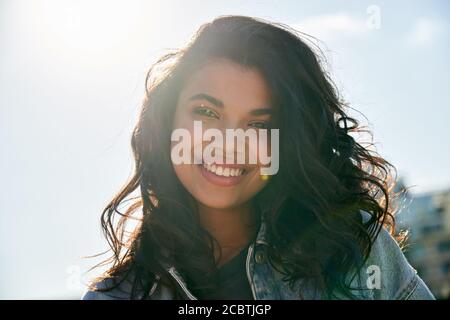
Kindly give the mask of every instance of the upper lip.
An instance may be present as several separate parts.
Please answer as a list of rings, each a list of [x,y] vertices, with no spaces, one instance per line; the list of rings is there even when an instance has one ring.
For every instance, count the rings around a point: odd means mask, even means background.
[[[245,169],[246,167],[245,165],[241,164],[230,164],[222,163],[224,164],[216,163],[206,163],[205,161],[205,164],[218,166],[228,168]]]
[[[222,164],[214,162],[212,163],[208,163],[204,161],[203,164],[219,166],[220,167],[234,169],[241,169],[247,172],[251,171],[252,169],[256,167],[256,165],[248,164],[230,164],[224,163]]]

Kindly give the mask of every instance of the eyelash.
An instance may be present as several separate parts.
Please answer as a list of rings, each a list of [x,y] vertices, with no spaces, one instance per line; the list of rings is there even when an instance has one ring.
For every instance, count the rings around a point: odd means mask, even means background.
[[[252,126],[252,124],[255,125],[259,125],[257,126],[253,126],[257,129],[268,129],[269,127],[269,123],[265,121],[257,121],[250,123],[249,126]],[[260,125],[262,126],[259,126]]]
[[[215,112],[210,109],[203,106],[200,106],[194,109],[194,113],[199,115],[204,116],[211,118],[219,119],[219,116]]]
[[[210,109],[204,106],[198,106],[200,107],[196,107],[193,111],[193,113],[202,116],[215,119],[220,119],[219,115],[217,113]],[[265,121],[254,121],[249,124],[249,126],[253,126],[257,129],[268,129],[269,127],[269,123]]]

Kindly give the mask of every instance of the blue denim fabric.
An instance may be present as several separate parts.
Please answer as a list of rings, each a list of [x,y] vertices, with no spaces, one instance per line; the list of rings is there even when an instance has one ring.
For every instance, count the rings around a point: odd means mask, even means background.
[[[407,261],[397,243],[386,230],[382,229],[373,246],[369,258],[350,286],[362,289],[353,291],[357,299],[382,300],[417,300],[434,299],[433,295],[419,276],[414,268]],[[278,300],[323,299],[324,296],[305,283],[299,282],[296,287],[291,289],[286,282],[282,280],[282,275],[269,264],[266,258],[267,243],[266,238],[266,224],[263,220],[255,241],[249,247],[246,263],[246,268],[249,281],[255,300]],[[131,288],[130,282],[123,282],[120,287],[107,292],[87,291],[81,299],[90,300],[104,300],[129,299]],[[156,282],[150,291],[148,299],[157,300],[170,300],[174,298],[174,293],[167,287]],[[195,300],[197,299],[189,290],[184,279],[173,266],[167,266],[166,268],[178,284],[180,291],[184,293],[186,299]],[[108,286],[108,279],[96,284],[99,289]],[[347,299],[349,298],[336,296],[337,299]],[[367,217],[367,213],[363,213],[363,217]]]

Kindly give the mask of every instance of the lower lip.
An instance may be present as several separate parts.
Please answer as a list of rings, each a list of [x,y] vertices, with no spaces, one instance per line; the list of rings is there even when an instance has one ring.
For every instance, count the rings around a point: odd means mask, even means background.
[[[203,165],[197,165],[203,177],[211,183],[220,186],[225,187],[232,186],[237,184],[242,180],[245,175],[245,173],[239,176],[231,176],[227,177],[223,176],[219,176],[211,172],[210,172],[203,167]]]

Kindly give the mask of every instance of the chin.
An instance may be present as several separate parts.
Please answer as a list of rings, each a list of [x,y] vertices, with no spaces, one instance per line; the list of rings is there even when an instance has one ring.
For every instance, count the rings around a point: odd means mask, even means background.
[[[201,198],[196,198],[196,200],[204,206],[211,208],[218,209],[230,209],[237,206],[241,204],[242,202],[237,199],[224,197],[223,194],[219,194],[221,195],[214,196],[210,196],[206,199],[205,200],[202,196]]]

